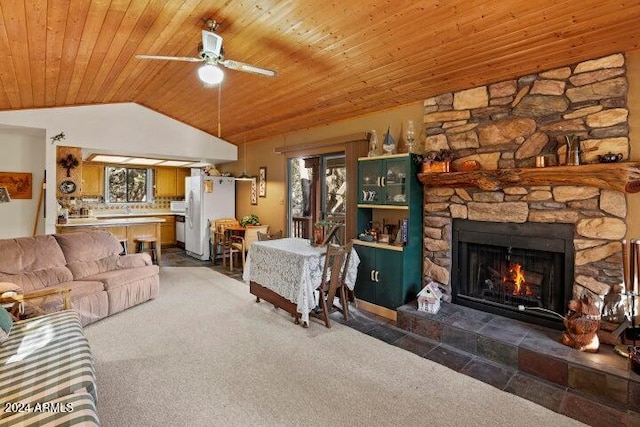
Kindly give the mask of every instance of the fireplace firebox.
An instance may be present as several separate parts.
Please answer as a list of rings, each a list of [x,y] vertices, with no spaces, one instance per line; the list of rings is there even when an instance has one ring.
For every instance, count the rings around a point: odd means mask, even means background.
[[[565,224],[525,223],[493,223],[455,219],[452,228],[452,302],[458,304],[516,319],[551,327],[562,328],[562,320],[556,313],[564,314],[572,292],[574,272],[573,225]]]

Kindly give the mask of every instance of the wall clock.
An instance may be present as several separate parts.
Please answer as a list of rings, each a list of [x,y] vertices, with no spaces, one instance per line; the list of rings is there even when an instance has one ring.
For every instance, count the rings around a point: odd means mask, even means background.
[[[76,191],[76,185],[73,181],[67,180],[65,180],[60,183],[59,188],[60,192],[66,194],[70,194]]]

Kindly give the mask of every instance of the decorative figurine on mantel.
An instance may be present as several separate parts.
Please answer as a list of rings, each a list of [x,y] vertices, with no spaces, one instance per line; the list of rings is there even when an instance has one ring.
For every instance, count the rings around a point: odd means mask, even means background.
[[[389,155],[394,154],[396,151],[396,142],[392,135],[390,133],[390,126],[389,126],[385,135],[383,142],[383,148],[384,154]]]
[[[417,153],[417,147],[415,143],[415,131],[413,119],[405,121],[403,126],[404,130],[404,136],[406,152],[411,153]]]
[[[368,134],[369,146],[368,157],[374,157],[379,155],[378,148],[378,140],[376,130],[371,130]]]

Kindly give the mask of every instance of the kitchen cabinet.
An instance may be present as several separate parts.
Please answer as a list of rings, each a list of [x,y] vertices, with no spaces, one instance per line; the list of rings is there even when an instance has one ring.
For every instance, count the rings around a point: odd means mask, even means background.
[[[177,175],[176,184],[176,196],[183,198],[185,197],[185,178],[189,176],[191,172],[190,168],[176,168],[176,177]]]
[[[379,157],[367,157],[358,159],[358,186],[357,227],[358,233],[369,230],[383,218],[397,230],[399,222],[406,223],[406,244],[400,245],[354,239],[354,246],[361,261],[355,288],[355,293],[358,300],[367,302],[365,310],[370,306],[383,308],[377,313],[388,317],[398,307],[415,299],[422,286],[422,256],[423,234],[422,230],[423,188],[417,177],[418,169],[415,154],[403,154]]]
[[[90,196],[104,196],[104,170],[105,166],[102,164],[97,164],[88,162],[84,162],[82,169],[82,178],[81,180],[82,184],[81,189],[83,197]]]
[[[166,216],[159,216],[157,217],[165,220],[165,222],[161,223],[161,239],[160,244],[163,246],[172,246],[176,245],[176,236],[175,215],[168,215]]]
[[[155,197],[185,197],[185,178],[190,175],[190,168],[157,167],[155,170]]]
[[[176,168],[164,167],[157,167],[155,170],[155,197],[175,197],[177,188],[176,185],[177,176],[176,175]]]

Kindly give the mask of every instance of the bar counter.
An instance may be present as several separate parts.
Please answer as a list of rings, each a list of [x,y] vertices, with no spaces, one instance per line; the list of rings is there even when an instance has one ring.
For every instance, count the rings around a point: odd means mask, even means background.
[[[154,217],[135,217],[109,218],[101,219],[91,217],[87,218],[70,218],[66,224],[56,224],[57,233],[68,233],[73,232],[102,230],[110,232],[119,238],[127,240],[127,249],[129,253],[135,253],[135,238],[144,236],[157,238],[157,249],[158,259],[160,259],[161,253],[161,223],[165,223],[165,219]]]

